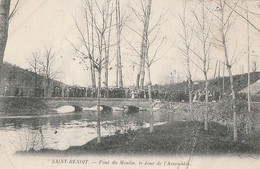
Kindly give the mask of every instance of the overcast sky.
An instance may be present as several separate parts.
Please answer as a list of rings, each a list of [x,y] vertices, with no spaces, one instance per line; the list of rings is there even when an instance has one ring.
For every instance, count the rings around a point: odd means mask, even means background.
[[[66,39],[69,39],[77,44],[78,34],[72,17],[76,17],[79,23],[84,22],[82,19],[82,12],[83,0],[22,0],[19,9],[15,17],[10,24],[9,37],[6,49],[4,62],[6,61],[24,68],[29,68],[28,59],[34,51],[41,50],[45,47],[52,46],[55,52],[56,60],[56,64],[55,68],[62,71],[58,79],[70,85],[75,84],[86,86],[91,85],[89,71],[84,70],[84,67],[78,64],[78,61],[73,61],[73,58],[77,55]],[[182,1],[172,0],[153,0],[152,8],[155,18],[163,11],[164,15],[160,28],[160,36],[165,36],[166,38],[161,51],[159,55],[166,55],[152,66],[152,84],[165,82],[170,73],[175,70],[180,76],[185,77],[185,66],[182,60],[182,56],[178,49],[181,43],[178,33],[182,30],[177,14],[182,12]],[[234,74],[240,73],[243,66],[246,73],[247,68],[246,64],[247,60],[245,52],[247,48],[246,29],[246,23],[241,19],[237,17],[237,22],[233,27],[231,32],[230,41],[232,41],[232,51],[236,51],[236,55],[240,56],[233,68]],[[135,81],[137,66],[133,67],[132,61],[138,59],[135,53],[130,51],[130,46],[123,40],[122,52],[124,83],[127,85],[133,84]],[[132,31],[124,26],[123,36],[128,42],[132,43],[138,48],[141,38]],[[251,48],[255,51],[255,55],[259,55],[260,34],[251,29]],[[214,67],[216,63],[216,58],[220,59],[224,57],[221,50],[214,49],[212,52],[211,69],[209,73],[211,78],[214,73]],[[115,83],[115,60],[112,60],[111,65],[109,84],[113,86]],[[202,79],[203,77],[199,69],[193,66],[192,72],[194,79]],[[130,11],[131,20],[125,24],[136,26],[138,22]],[[254,16],[250,16],[256,25],[260,28],[260,19]],[[256,6],[255,2],[251,2],[250,8],[255,11]],[[112,49],[110,58],[113,58],[115,50]],[[252,57],[260,64],[259,57]],[[112,34],[112,38],[115,38],[116,34]],[[193,45],[196,49],[199,46]],[[188,11],[187,15],[192,15]],[[131,10],[124,7],[123,9]]]

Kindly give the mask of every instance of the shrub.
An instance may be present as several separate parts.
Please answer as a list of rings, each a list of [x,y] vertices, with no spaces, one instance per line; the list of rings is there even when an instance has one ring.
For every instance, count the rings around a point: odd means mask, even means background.
[[[240,131],[247,132],[248,128],[255,128],[257,116],[257,111],[254,109],[253,108],[250,115],[248,112],[248,107],[247,98],[243,95],[238,95],[235,105],[236,105],[237,121],[238,128]],[[232,103],[232,99],[230,98],[226,98],[220,102],[216,103],[213,109],[213,116],[212,116],[215,121],[227,123],[229,124],[233,123],[233,118]]]

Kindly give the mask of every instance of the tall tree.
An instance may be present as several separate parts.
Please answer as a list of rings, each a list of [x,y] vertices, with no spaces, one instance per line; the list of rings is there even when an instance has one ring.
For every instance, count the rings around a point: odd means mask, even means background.
[[[111,16],[108,24],[109,24],[108,34],[107,39],[103,39],[105,40],[104,44],[105,42],[105,59],[104,63],[105,67],[104,65],[105,71],[105,82],[104,82],[106,90],[106,97],[109,97],[109,85],[108,87],[109,83],[109,63],[110,47],[111,37],[112,23],[113,17]],[[112,5],[112,10],[113,8],[113,3]]]
[[[202,72],[204,76],[205,84],[205,89],[204,87],[205,93],[205,109],[206,109],[204,113],[204,130],[208,130],[208,72],[210,68],[210,55],[212,42],[211,41],[211,21],[212,19],[210,14],[207,9],[209,5],[207,5],[205,0],[202,0],[198,3],[200,3],[201,10],[195,10],[193,9],[192,11],[196,25],[194,27],[193,31],[196,36],[198,41],[201,45],[201,49],[200,47],[198,52],[192,49],[190,49],[191,51],[197,58],[201,64],[197,64],[195,61],[191,60]]]
[[[44,77],[45,84],[44,85],[44,96],[46,97],[50,97],[51,95],[51,79],[57,78],[56,77],[60,72],[55,70],[55,54],[52,48],[53,47],[48,48],[46,47],[43,52],[42,55],[40,63],[42,72]]]
[[[116,0],[116,21],[117,37],[117,64],[116,71],[117,69],[116,76],[116,86],[122,88],[123,88],[123,79],[122,70],[121,47],[121,41],[122,31],[123,23],[125,18],[122,17],[120,4],[120,0]]]
[[[250,120],[251,112],[251,101],[250,86],[250,29],[248,21],[247,23],[247,43],[248,49],[247,47],[248,51],[247,49],[248,59],[248,109],[249,117],[248,117]],[[247,10],[247,20],[249,20],[248,4],[247,2],[246,6]],[[247,129],[246,131],[248,134],[249,130],[248,132],[249,126],[248,126],[249,124],[249,120],[246,124],[246,129]]]
[[[88,59],[92,61],[93,67],[98,73],[98,80],[97,103],[97,109],[98,113],[97,118],[97,143],[101,143],[101,128],[100,124],[101,120],[101,99],[100,101],[101,95],[101,84],[102,80],[101,77],[102,71],[106,63],[107,63],[106,58],[108,48],[109,48],[107,40],[110,35],[109,29],[114,25],[111,25],[111,18],[114,10],[112,7],[112,0],[106,0],[102,1],[94,0],[85,0],[85,11],[87,16],[91,16],[91,23],[87,19],[87,24],[92,24],[87,26],[86,32],[94,31],[91,33],[93,41],[86,39],[90,36],[85,37],[83,33],[78,24],[76,24],[77,29],[80,33],[81,41],[84,46],[85,51],[79,47],[75,46],[72,42],[68,41],[75,50],[75,51],[83,56],[82,59]],[[95,48],[95,52],[89,50],[93,47]]]
[[[182,53],[184,57],[186,69],[187,69],[188,88],[189,90],[189,111],[191,118],[193,118],[192,111],[192,102],[193,88],[191,70],[191,57],[192,53],[190,50],[193,36],[191,35],[193,34],[191,30],[192,28],[192,26],[188,23],[186,14],[187,8],[187,0],[185,0],[183,3],[183,15],[179,14],[179,18],[181,22],[182,28],[182,32],[179,33],[180,38],[181,38],[183,43],[182,46],[184,47],[179,47],[179,49]]]
[[[93,1],[91,0],[91,1],[90,5],[88,2],[89,7],[90,8],[86,9],[85,15],[87,28],[88,44],[92,44],[92,46],[89,46],[85,44],[84,46],[86,47],[88,51],[88,55],[91,56],[92,59],[89,59],[90,64],[91,72],[92,88],[96,88],[96,83],[95,66],[94,68],[95,64],[94,62],[95,56],[95,49],[94,32],[94,22],[93,5]],[[89,12],[91,22],[89,23],[92,25],[89,25],[88,20],[89,20],[88,15],[88,10]],[[91,34],[90,32],[90,28],[88,27],[91,27]],[[89,36],[90,37],[91,35],[91,40],[90,40]]]
[[[10,0],[0,0],[0,85],[2,80],[3,74],[3,61],[4,57],[5,49],[7,42],[8,36],[9,20],[10,4]]]
[[[137,79],[136,87],[140,86],[142,90],[144,86],[144,75],[143,75],[145,70],[147,73],[147,82],[148,88],[149,102],[150,108],[149,106],[150,116],[150,132],[152,133],[154,130],[154,120],[153,109],[152,104],[153,106],[152,93],[151,68],[153,64],[154,63],[163,57],[168,51],[167,49],[164,53],[160,53],[161,48],[166,38],[163,36],[159,36],[159,33],[162,33],[159,28],[160,28],[160,24],[162,20],[163,10],[162,11],[160,16],[158,16],[157,20],[153,18],[154,19],[151,19],[152,9],[152,0],[149,0],[145,1],[141,1],[142,16],[134,9],[133,10],[136,16],[138,17],[142,24],[142,33],[140,33],[136,30],[132,28],[129,26],[127,26],[141,37],[141,48],[140,53],[131,43],[127,42],[137,54],[140,58],[139,66],[139,70],[136,81]],[[141,83],[139,84],[140,80],[140,76],[142,76],[141,79]],[[140,72],[140,66],[141,68],[141,75]]]
[[[5,50],[7,42],[8,36],[8,34],[9,24],[16,13],[18,8],[19,2],[21,1],[17,0],[13,8],[10,13],[11,0],[0,0],[0,85],[1,85],[3,74],[3,63]]]
[[[144,89],[145,70],[145,59],[146,51],[148,40],[149,33],[148,32],[150,20],[152,0],[148,0],[142,1],[143,0],[139,1],[141,2],[142,9],[141,13],[140,13],[133,9],[134,12],[137,17],[142,23],[143,29],[142,34],[137,33],[140,35],[141,35],[142,40],[141,44],[140,53],[140,58],[138,72],[136,79],[136,86],[139,90],[139,88]]]
[[[220,33],[220,37],[215,39],[221,43],[224,54],[226,68],[227,68],[230,80],[230,85],[232,97],[232,102],[233,122],[233,137],[234,141],[238,141],[237,128],[237,121],[236,102],[236,94],[234,88],[234,82],[232,72],[232,66],[233,64],[230,57],[230,50],[228,47],[228,37],[232,23],[232,18],[234,11],[229,9],[228,6],[233,6],[231,7],[235,9],[238,3],[229,2],[226,0],[217,0],[217,6],[216,8],[218,12],[215,16],[216,19],[218,23],[218,27],[217,27]]]
[[[145,60],[148,59],[148,41],[149,32],[148,34],[149,29],[150,19],[151,14],[152,0],[149,0],[147,5],[145,9],[144,7],[145,10],[143,10],[144,14],[143,34],[142,39],[141,50],[144,50],[140,52],[142,56],[140,56],[142,59],[142,63],[141,78],[140,85],[142,90],[144,89],[145,71]],[[148,73],[148,89],[150,84],[151,86],[150,74],[149,74],[150,72],[146,72]],[[150,68],[147,67],[147,71],[149,70]],[[153,123],[150,124],[153,125]],[[150,97],[149,98],[150,100]]]
[[[74,20],[75,26],[80,36],[81,44],[84,48],[86,52],[83,53],[79,52],[81,55],[77,56],[77,57],[80,61],[81,64],[82,62],[87,69],[90,68],[91,78],[91,85],[94,90],[96,87],[96,72],[95,65],[93,61],[95,60],[96,51],[95,44],[96,46],[95,35],[94,21],[95,19],[93,6],[93,0],[89,0],[87,1],[83,1],[85,2],[84,11],[84,19],[85,29],[82,29],[75,18],[73,18]],[[68,42],[75,47],[72,43],[72,42],[67,39]],[[79,51],[77,50],[76,50],[77,52]],[[91,58],[93,59],[88,59]],[[89,66],[88,64],[89,62]]]
[[[242,3],[229,4],[231,3],[227,1],[223,1],[224,5],[222,5],[227,7],[231,12],[229,13],[234,13],[241,18],[246,21],[247,25],[247,31],[248,40],[247,38],[248,44],[248,53],[247,51],[248,57],[248,106],[249,118],[252,118],[251,110],[251,106],[250,89],[250,60],[251,56],[250,51],[250,36],[249,31],[251,27],[259,33],[260,33],[260,30],[259,25],[258,27],[256,23],[254,23],[252,19],[249,19],[249,14],[259,17],[260,15],[260,13],[252,12],[253,11],[249,10],[248,5],[249,1],[246,2],[247,4],[246,8],[242,7]],[[236,114],[234,111],[234,141],[237,141],[237,133]],[[253,71],[254,73],[257,69],[257,62],[255,61],[253,61]],[[258,4],[258,9],[260,9],[260,7],[259,2],[254,2],[257,3],[253,5],[257,6]],[[246,16],[243,15],[243,12],[240,11],[246,11]],[[235,99],[235,97],[232,98]],[[228,31],[227,29],[226,31]],[[248,125],[247,123],[246,125]],[[231,70],[231,67],[230,68]],[[232,86],[231,87],[232,89]]]

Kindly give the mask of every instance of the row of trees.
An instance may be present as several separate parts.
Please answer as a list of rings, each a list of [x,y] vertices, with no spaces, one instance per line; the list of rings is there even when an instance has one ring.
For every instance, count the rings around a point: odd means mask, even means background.
[[[142,8],[136,8],[132,7],[130,1],[129,3],[131,7],[131,14],[134,14],[140,22],[140,26],[143,30],[139,31],[126,23],[131,20],[130,15],[126,12],[127,10],[122,11],[121,1],[117,0],[114,1],[110,0],[101,1],[93,0],[85,0],[84,15],[85,26],[82,28],[75,17],[74,22],[82,43],[80,46],[84,46],[83,48],[76,45],[71,40],[67,39],[67,40],[79,55],[78,54],[78,59],[82,61],[86,66],[90,65],[90,68],[92,80],[92,87],[95,88],[96,84],[95,71],[99,74],[97,80],[98,84],[98,122],[97,126],[98,138],[98,144],[101,140],[100,127],[100,120],[101,116],[100,111],[100,95],[103,69],[105,76],[104,85],[108,90],[109,64],[112,59],[108,56],[111,56],[111,48],[116,45],[116,86],[121,88],[123,87],[122,58],[121,52],[122,32],[123,28],[126,27],[131,30],[139,36],[141,40],[140,48],[140,52],[138,52],[138,48],[132,43],[127,42],[128,44],[140,59],[140,63],[136,63],[139,67],[136,83],[136,87],[143,89],[144,85],[145,72],[147,72],[148,78],[148,83],[149,99],[150,105],[152,105],[151,80],[151,65],[157,61],[157,55],[160,48],[164,41],[163,37],[159,44],[154,42],[158,41],[158,32],[154,36],[152,33],[159,25],[162,15],[161,15],[152,26],[151,22],[152,0],[142,0],[135,2],[135,5],[139,4]],[[151,122],[150,131],[153,132],[153,116],[152,107],[150,107],[151,115]],[[156,50],[152,51],[150,49],[153,43],[157,45]],[[114,32],[116,35],[115,44],[111,36]],[[115,21],[112,19],[115,18]],[[89,64],[85,63],[89,62]]]
[[[153,6],[152,0],[143,0],[131,1],[109,0],[100,1],[96,0],[84,0],[83,16],[84,27],[78,22],[78,18],[74,17],[74,24],[80,38],[80,45],[76,45],[71,39],[67,39],[68,42],[74,49],[78,53],[77,57],[85,66],[90,67],[91,75],[92,87],[98,89],[98,121],[97,123],[98,143],[101,142],[100,122],[101,120],[100,101],[102,78],[102,72],[105,76],[104,85],[108,89],[109,73],[112,52],[112,47],[116,46],[116,86],[123,88],[122,49],[122,41],[124,38],[122,32],[125,27],[135,33],[140,39],[139,47],[126,40],[127,44],[139,59],[139,62],[134,62],[138,67],[138,72],[136,78],[136,88],[144,89],[145,74],[148,78],[149,100],[151,107],[152,101],[151,88],[152,84],[151,79],[151,65],[164,56],[167,50],[163,54],[160,51],[166,39],[165,37],[161,35],[160,25],[162,21],[163,12],[153,16],[152,6]],[[248,28],[252,28],[260,32],[259,28],[250,21],[248,14],[257,15],[244,7],[242,2],[238,2],[223,0],[208,1],[204,0],[195,2],[185,1],[183,7],[183,13],[179,13],[179,19],[183,29],[179,34],[184,43],[178,48],[183,54],[187,68],[187,75],[189,87],[190,113],[192,114],[192,65],[194,65],[204,74],[206,95],[205,102],[205,111],[204,116],[205,122],[204,129],[208,131],[208,73],[210,69],[210,62],[212,58],[213,49],[219,49],[223,55],[223,60],[218,59],[218,62],[223,64],[228,71],[231,83],[232,99],[232,106],[234,126],[234,140],[237,141],[237,132],[236,95],[234,89],[232,70],[234,53],[231,48],[232,40],[229,35],[238,16],[247,22]],[[16,12],[19,1],[14,5],[14,10],[10,11],[10,0],[0,0],[0,75],[8,34],[8,26],[11,19]],[[40,69],[46,78],[46,86],[49,86],[48,79],[52,78],[52,68],[51,66],[54,55],[52,49],[46,49],[41,54],[43,60],[38,58],[39,53],[34,53],[30,64],[36,74]],[[134,27],[135,24],[128,24],[131,19],[130,15],[135,16],[134,20],[140,21],[138,28]],[[152,107],[150,109],[151,114],[150,127],[150,132],[153,132],[153,116]],[[248,44],[248,60],[250,60],[250,49]],[[123,9],[128,5],[130,10]],[[242,11],[247,12],[246,17]],[[115,32],[116,38],[112,39]],[[250,96],[248,101],[250,105]],[[122,2],[125,3],[122,7]],[[250,106],[248,111],[250,112]]]
[[[216,66],[222,63],[225,68],[223,66],[223,77],[225,69],[227,69],[230,80],[230,84],[232,100],[231,109],[233,113],[233,137],[234,141],[238,141],[237,126],[236,94],[234,88],[233,76],[232,71],[232,67],[236,62],[238,55],[236,52],[241,49],[233,49],[232,45],[236,43],[231,32],[238,20],[241,18],[247,23],[247,31],[248,43],[247,47],[248,61],[248,113],[251,114],[250,105],[250,37],[249,30],[252,28],[259,32],[259,29],[249,19],[249,13],[256,15],[257,14],[249,11],[248,2],[222,0],[210,1],[201,0],[198,2],[185,1],[183,4],[183,13],[179,15],[179,19],[182,25],[183,31],[179,33],[182,43],[179,48],[184,57],[187,69],[187,77],[189,84],[190,108],[190,112],[192,115],[192,82],[191,70],[192,64],[204,74],[205,86],[205,94],[206,92],[205,101],[204,124],[204,129],[208,131],[208,74],[213,57],[213,51],[214,49],[223,54],[223,59],[219,56],[216,60]],[[187,15],[187,10],[191,11],[191,14]],[[216,73],[216,68],[215,69],[215,75]],[[220,75],[220,68],[219,73]]]
[[[123,88],[123,81],[121,55],[121,50],[122,30],[128,18],[128,16],[121,9],[121,1],[117,0],[107,0],[103,1],[91,0],[85,0],[84,11],[85,28],[83,30],[78,23],[76,18],[74,18],[76,28],[81,38],[82,45],[84,46],[84,49],[78,47],[68,39],[68,41],[78,54],[79,52],[78,58],[87,66],[87,62],[89,62],[91,73],[92,87],[96,89],[96,71],[98,75],[97,81],[98,95],[97,100],[98,98],[98,142],[101,142],[100,123],[101,118],[100,107],[101,75],[103,69],[105,69],[105,87],[108,87],[108,75],[109,65],[111,58],[109,57],[111,54],[110,50],[112,46],[116,45],[117,69],[116,86]],[[158,26],[158,22],[153,26],[150,25],[150,20],[152,5],[152,0],[147,0],[143,1],[139,1],[140,5],[142,6],[141,11],[137,11],[132,8],[132,10],[141,22],[143,29],[142,33],[136,32],[141,38],[141,50],[138,54],[140,58],[140,71],[142,75],[141,82],[142,89],[144,85],[145,66],[147,69],[149,90],[150,102],[152,102],[151,93],[151,80],[150,71],[152,63],[156,61],[155,59],[159,49],[163,41],[159,44],[159,46],[152,56],[148,54],[152,42],[156,40],[157,36],[152,39],[149,39],[151,32]],[[51,48],[49,49],[46,48],[41,54],[36,52],[29,61],[31,67],[35,73],[42,73],[46,79],[46,93],[47,95],[50,84],[50,80],[53,76],[52,66],[54,58],[54,54]],[[20,0],[18,0],[12,12],[10,12],[11,0],[1,0],[0,3],[0,57],[0,70],[1,72],[4,57],[4,53],[8,37],[8,32],[9,22],[16,12]],[[112,30],[116,27],[116,35],[117,39],[115,44],[112,44],[111,36]],[[151,133],[153,130],[153,116],[151,116]],[[113,20],[115,15],[115,23]],[[137,86],[139,89],[139,81]],[[137,51],[135,47],[131,46],[132,47]],[[36,82],[37,78],[35,78]]]

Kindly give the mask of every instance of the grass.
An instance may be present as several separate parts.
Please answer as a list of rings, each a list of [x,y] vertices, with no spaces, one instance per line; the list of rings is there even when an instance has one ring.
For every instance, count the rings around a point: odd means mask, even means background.
[[[138,154],[146,154],[150,155],[165,154],[187,155],[193,153],[198,155],[237,154],[258,154],[260,149],[259,142],[259,137],[250,137],[241,133],[238,134],[240,139],[237,143],[232,141],[232,132],[226,127],[214,122],[209,123],[209,131],[203,131],[203,123],[194,121],[181,121],[179,122],[175,122],[155,127],[154,133],[150,134],[148,128],[141,129],[136,131],[130,131],[125,134],[118,134],[102,138],[102,142],[100,144],[96,144],[96,139],[94,139],[82,146],[74,146],[62,151],[56,150],[50,150],[46,149],[38,151],[31,150],[28,152],[19,152],[22,153],[53,154],[125,154],[129,155]]]

